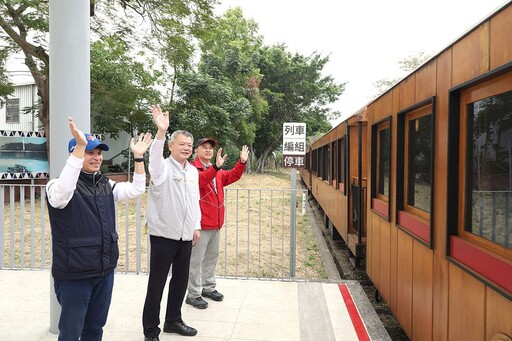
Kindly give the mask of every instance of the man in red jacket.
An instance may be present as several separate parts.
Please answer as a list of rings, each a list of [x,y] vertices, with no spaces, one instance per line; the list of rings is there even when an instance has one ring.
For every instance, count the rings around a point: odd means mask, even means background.
[[[242,147],[239,160],[232,170],[224,170],[220,169],[228,155],[222,156],[222,148],[218,148],[215,165],[210,163],[216,141],[210,138],[202,138],[198,140],[195,152],[197,156],[192,163],[199,171],[200,202],[201,214],[201,237],[192,250],[188,287],[188,294],[185,302],[199,309],[206,309],[208,304],[201,296],[207,297],[215,301],[222,301],[224,296],[216,290],[215,270],[219,253],[219,244],[220,230],[224,223],[224,187],[240,179],[245,169],[249,151],[246,145]]]

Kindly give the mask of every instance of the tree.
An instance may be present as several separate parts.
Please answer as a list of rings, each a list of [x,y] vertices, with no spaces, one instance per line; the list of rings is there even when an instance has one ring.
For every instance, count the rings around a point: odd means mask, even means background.
[[[12,94],[14,91],[14,89],[7,76],[7,73],[5,67],[5,63],[8,54],[6,49],[1,49],[0,52],[0,107],[4,104],[6,99],[8,95]]]
[[[262,76],[257,66],[257,61],[255,57],[262,45],[263,38],[258,32],[258,25],[254,20],[244,18],[241,8],[237,7],[226,11],[217,21],[217,25],[210,33],[202,39],[200,44],[202,53],[199,67],[199,71],[230,87],[233,94],[231,106],[235,111],[231,117],[232,126],[237,132],[232,142],[240,146],[244,144],[249,145],[252,151],[257,122],[261,120],[262,115],[268,111],[268,104],[261,96],[259,87]]]
[[[49,92],[48,83],[49,61],[47,36],[48,30],[48,2],[38,1],[24,1],[0,0],[0,26],[4,32],[0,37],[3,42],[7,44],[7,50],[11,53],[21,52],[25,57],[25,64],[28,68],[34,80],[37,87],[37,93],[41,100],[38,112],[38,116],[47,132],[49,127],[48,112],[49,104]]]
[[[401,71],[401,75],[397,77],[391,79],[389,78],[385,78],[375,81],[373,85],[375,90],[374,98],[378,97],[399,82],[406,74],[411,72],[415,70],[431,57],[429,55],[423,52],[420,52],[416,55],[412,55],[402,59],[398,61],[399,67]]]
[[[103,134],[110,134],[112,138],[117,138],[120,131],[124,131],[133,136],[138,132],[150,131],[154,127],[148,115],[150,111],[150,105],[154,103],[160,103],[160,94],[155,88],[161,74],[157,71],[151,72],[152,67],[151,60],[147,60],[147,65],[137,61],[129,55],[130,46],[116,35],[95,41],[91,46],[91,111],[93,115],[95,132]]]
[[[179,1],[165,0],[91,0],[91,12],[94,16],[91,21],[91,28],[94,33],[93,39],[104,36],[116,34],[136,51],[145,48],[149,48],[159,53],[164,53],[176,68],[185,64],[190,60],[192,53],[191,37],[201,36],[207,29],[207,25],[211,17],[212,9],[215,0],[185,0]],[[21,52],[25,57],[25,62],[35,81],[38,95],[41,99],[38,115],[49,137],[49,90],[48,85],[49,65],[48,44],[48,1],[38,0],[0,0],[0,25],[4,34],[0,36],[0,40],[7,44],[10,52]]]
[[[140,49],[151,52],[160,61],[159,68],[162,74],[166,75],[168,80],[165,85],[169,88],[169,104],[172,105],[176,88],[176,80],[179,73],[191,69],[193,59],[196,48],[197,40],[209,33],[214,22],[213,6],[219,0],[182,0],[178,1],[172,0],[104,0],[96,2],[94,19],[96,24],[92,27],[97,36],[117,34],[135,50]]]
[[[171,118],[171,131],[184,126],[196,137],[212,137],[216,139],[226,152],[229,146],[234,146],[234,152],[241,146],[237,146],[241,133],[240,124],[252,111],[249,101],[245,98],[236,95],[229,83],[217,81],[208,75],[200,72],[184,72],[178,76],[178,84],[176,108]],[[228,158],[226,166],[232,165],[236,158]]]
[[[246,144],[251,146],[254,140],[256,127],[254,117],[266,110],[266,106],[259,93],[259,81],[261,77],[255,63],[254,57],[261,45],[262,38],[257,32],[257,24],[252,20],[246,20],[243,16],[241,9],[237,8],[229,10],[215,21],[215,26],[200,40],[201,54],[197,71],[185,71],[177,75],[177,85],[175,114],[172,118],[171,126],[178,127],[185,127],[198,137],[205,136],[214,137],[229,155],[238,155],[241,145]],[[236,161],[236,157],[229,157],[225,166],[230,166]]]
[[[327,132],[331,127],[327,119],[329,115],[336,117],[339,113],[331,113],[327,105],[336,101],[344,90],[344,84],[336,84],[331,76],[323,76],[321,72],[329,59],[317,53],[307,57],[297,54],[293,55],[286,51],[284,44],[260,49],[257,64],[263,77],[260,86],[261,95],[269,104],[269,111],[257,125],[255,144],[255,152],[257,159],[256,171],[263,172],[266,161],[270,154],[281,145],[282,137],[282,125],[286,122],[307,122],[307,135],[313,135],[319,131]]]
[[[328,115],[338,115],[330,112],[326,105],[335,101],[343,90],[343,85],[336,85],[330,77],[324,77],[320,74],[328,60],[317,54],[307,57],[289,54],[284,46],[264,47],[255,21],[245,19],[240,8],[235,8],[227,11],[217,20],[217,24],[208,35],[204,36],[200,44],[202,53],[197,73],[178,79],[179,94],[183,104],[177,106],[181,124],[195,131],[201,130],[200,136],[210,136],[220,139],[222,146],[247,144],[251,146],[252,154],[257,156],[255,169],[262,173],[267,159],[281,144],[283,123],[289,121],[307,122],[309,134],[319,130],[325,132],[331,127],[327,120]]]

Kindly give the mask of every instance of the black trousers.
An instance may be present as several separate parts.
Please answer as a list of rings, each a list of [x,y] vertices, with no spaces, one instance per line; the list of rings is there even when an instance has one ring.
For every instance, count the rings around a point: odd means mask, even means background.
[[[190,259],[192,247],[192,241],[175,240],[154,236],[150,236],[150,268],[148,284],[142,319],[144,331],[144,335],[150,337],[157,337],[160,333],[160,306],[164,288],[172,264],[172,269],[171,278],[169,282],[169,287],[166,311],[165,320],[170,323],[181,319],[181,308],[186,292],[188,283]]]

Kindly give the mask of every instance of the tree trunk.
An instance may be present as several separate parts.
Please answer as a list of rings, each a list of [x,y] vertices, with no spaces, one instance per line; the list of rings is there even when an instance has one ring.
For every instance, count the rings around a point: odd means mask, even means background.
[[[46,80],[42,81],[40,86],[38,83],[38,94],[41,100],[41,104],[38,110],[38,116],[43,126],[45,133],[47,143],[46,143],[48,159],[49,159],[50,145],[50,138],[49,140],[50,133],[50,129],[49,106],[49,82],[47,81],[49,78],[48,72],[44,72],[46,73]]]
[[[256,172],[259,173],[264,173],[264,169],[265,167],[266,161],[270,152],[270,149],[267,149],[263,151],[262,155],[258,158],[257,163]]]

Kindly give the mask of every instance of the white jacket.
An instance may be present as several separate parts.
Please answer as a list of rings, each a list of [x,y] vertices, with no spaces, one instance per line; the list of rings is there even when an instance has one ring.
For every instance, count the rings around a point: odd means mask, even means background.
[[[178,162],[171,157],[164,159],[163,152],[164,140],[155,139],[150,149],[149,171],[151,178],[148,195],[148,201],[146,218],[148,223],[148,231],[150,235],[176,240],[189,241],[193,239],[194,230],[200,229],[201,213],[199,203],[199,174],[195,167],[186,162],[185,168]]]

